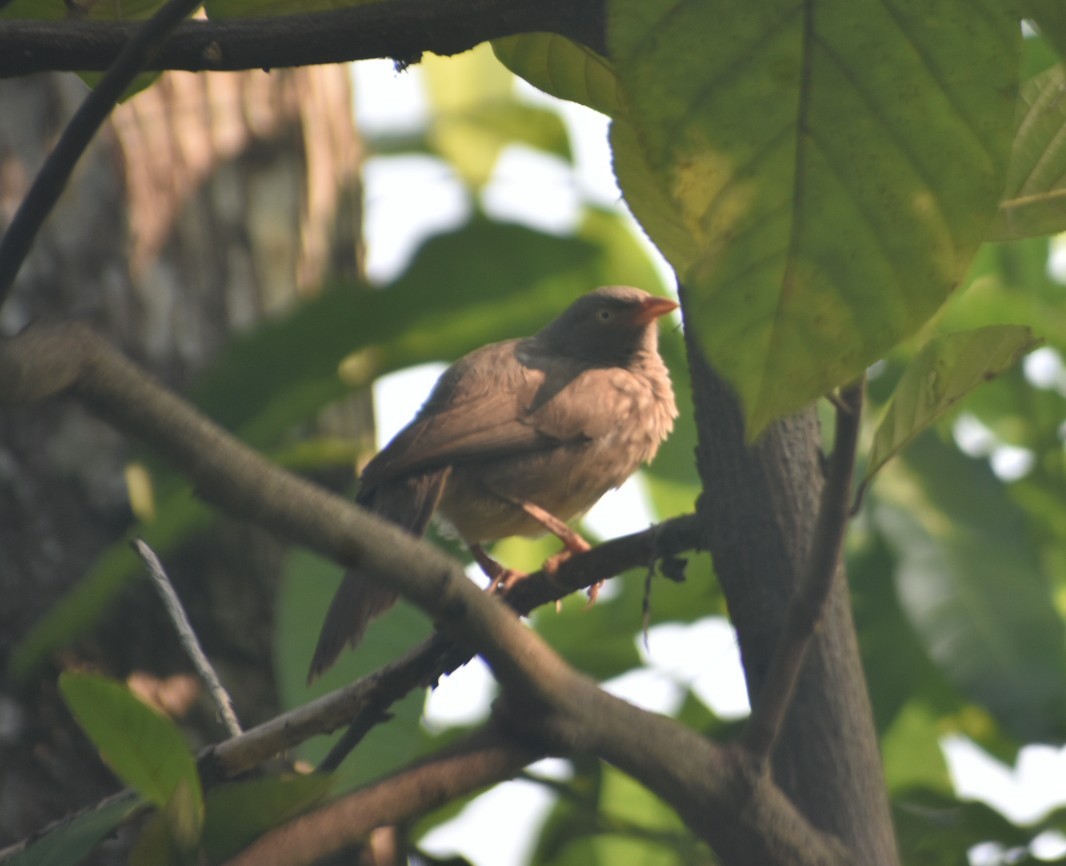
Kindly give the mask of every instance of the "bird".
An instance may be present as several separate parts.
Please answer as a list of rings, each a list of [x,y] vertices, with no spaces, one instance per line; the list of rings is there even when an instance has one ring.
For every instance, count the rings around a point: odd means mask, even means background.
[[[416,416],[363,468],[355,502],[417,536],[423,535],[436,514],[443,531],[461,539],[494,583],[513,574],[486,555],[483,544],[511,536],[557,535],[570,553],[589,549],[588,543],[567,525],[652,458],[673,428],[677,410],[669,372],[658,351],[658,319],[678,307],[675,301],[628,286],[604,286],[585,294],[533,336],[489,344],[466,354],[445,370]],[[334,663],[346,645],[357,646],[371,620],[391,607],[397,597],[385,578],[356,567],[346,573],[330,605],[310,664],[309,683]]]

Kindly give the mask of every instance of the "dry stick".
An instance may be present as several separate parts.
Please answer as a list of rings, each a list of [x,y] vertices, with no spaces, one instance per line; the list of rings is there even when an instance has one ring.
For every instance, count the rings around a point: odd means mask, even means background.
[[[783,626],[766,678],[755,700],[752,713],[745,727],[743,743],[757,761],[766,767],[784,722],[812,636],[824,613],[825,604],[839,568],[839,561],[849,516],[851,485],[861,414],[864,383],[863,379],[841,391],[839,398],[833,452],[830,458],[811,547],[803,574],[787,609]]]
[[[48,156],[0,242],[0,307],[8,295],[37,233],[61,194],[75,166],[91,140],[135,77],[159,50],[169,32],[202,5],[203,0],[168,0],[150,19],[130,30],[122,48],[101,81],[89,94],[67,125],[52,152]],[[8,56],[19,53],[20,48],[7,51]]]
[[[362,4],[326,11],[269,17],[190,21],[178,28],[148,68],[195,71],[269,69],[376,58],[391,58],[404,63],[416,63],[424,51],[452,56],[482,42],[522,32],[550,32],[566,36],[602,54],[606,53],[603,0],[416,0],[391,0],[387,3]],[[94,71],[106,69],[136,26],[125,22],[5,20],[0,28],[0,78],[43,71]]]
[[[234,710],[230,696],[223,686],[201,646],[176,592],[159,559],[149,545],[139,538],[131,540],[131,545],[145,564],[148,572],[176,629],[180,642],[206,686],[211,697],[216,706],[219,717],[231,737],[240,736],[242,730]]]

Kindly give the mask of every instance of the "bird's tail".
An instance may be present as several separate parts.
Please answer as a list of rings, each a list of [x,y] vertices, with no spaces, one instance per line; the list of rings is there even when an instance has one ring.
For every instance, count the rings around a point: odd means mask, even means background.
[[[374,573],[366,568],[355,568],[346,572],[328,610],[309,669],[308,682],[312,681],[334,663],[346,644],[355,647],[361,640],[370,621],[390,608],[398,598],[396,592],[388,586],[388,578]],[[356,495],[356,503],[418,536],[423,535],[441,498],[449,474],[447,468],[383,483]]]

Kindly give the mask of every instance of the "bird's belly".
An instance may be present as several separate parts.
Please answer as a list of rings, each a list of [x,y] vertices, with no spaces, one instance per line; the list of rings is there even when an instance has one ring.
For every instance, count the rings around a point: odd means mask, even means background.
[[[515,503],[531,502],[563,521],[568,521],[584,513],[610,489],[619,486],[642,462],[644,455],[618,443],[604,440],[498,461],[475,462],[454,467],[439,508],[440,514],[464,540],[471,543],[489,541],[514,535],[535,536],[543,534],[546,529]]]

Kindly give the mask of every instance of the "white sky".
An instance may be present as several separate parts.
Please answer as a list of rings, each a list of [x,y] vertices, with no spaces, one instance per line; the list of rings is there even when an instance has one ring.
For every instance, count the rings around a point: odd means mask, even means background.
[[[573,226],[582,200],[623,209],[610,167],[605,118],[581,106],[557,102],[527,87],[530,98],[558,105],[569,127],[577,165],[577,181],[554,160],[517,147],[505,154],[485,195],[486,208],[493,216],[521,221],[546,231],[567,231]],[[382,282],[396,275],[422,238],[460,224],[469,216],[465,193],[444,165],[425,156],[370,160],[365,169],[367,266],[370,279]],[[629,673],[604,687],[647,709],[668,712],[677,707],[685,684],[722,717],[734,718],[747,713],[747,702],[733,628],[722,618],[709,618],[690,625],[664,625],[651,630],[649,669]],[[421,843],[428,853],[442,856],[457,853],[479,866],[522,866],[552,800],[539,785],[512,781],[478,798],[460,816],[428,834]],[[986,801],[1015,821],[1032,821],[1066,802],[1066,751],[1037,746],[1024,748],[1014,769],[999,763],[963,737],[951,736],[941,741],[959,795]],[[426,109],[417,66],[398,74],[388,61],[366,61],[355,65],[356,105],[360,128],[366,132],[396,132],[417,127]],[[473,663],[444,681],[426,702],[427,725],[466,723],[485,717],[495,691],[491,676],[481,663]],[[375,387],[380,440],[387,441],[416,411],[443,367],[430,365],[383,378]],[[588,517],[598,535],[615,536],[646,527],[650,520],[638,480],[607,497]],[[1046,833],[1036,854],[1049,858],[1066,854],[1066,838]],[[970,852],[974,866],[989,866],[1004,861],[1004,853],[988,845]],[[544,761],[533,771],[557,779],[567,774],[565,761]]]

